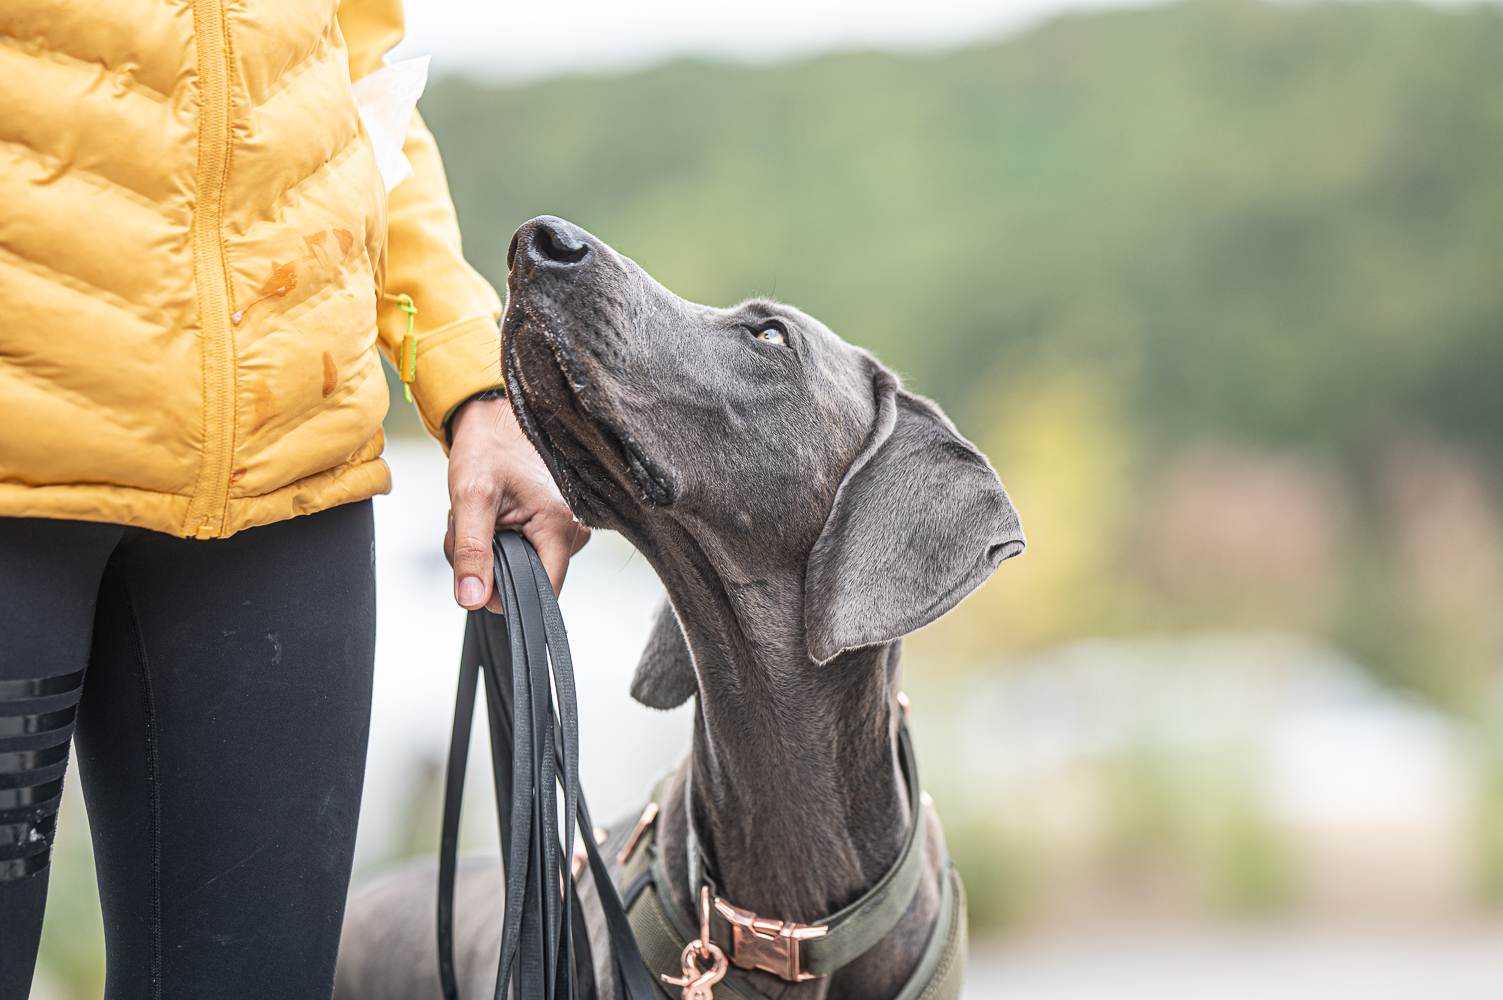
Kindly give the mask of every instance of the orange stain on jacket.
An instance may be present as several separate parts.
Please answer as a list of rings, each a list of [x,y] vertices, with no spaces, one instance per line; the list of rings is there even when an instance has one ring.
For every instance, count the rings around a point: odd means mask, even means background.
[[[240,323],[246,311],[261,301],[274,297],[282,297],[296,287],[297,281],[296,269],[299,261],[294,260],[284,265],[280,265],[272,260],[273,269],[271,275],[261,289],[259,294],[244,307],[231,314],[231,321],[235,326]]]
[[[311,260],[322,268],[323,263],[320,253],[328,254],[326,245],[328,234],[327,230],[322,230],[303,237],[306,250],[304,259]]]
[[[231,314],[231,324],[238,326],[249,309],[261,301],[274,297],[284,297],[297,286],[297,268],[300,263],[307,261],[323,267],[321,254],[327,254],[326,242],[330,231],[321,230],[303,237],[305,252],[303,256],[283,265],[272,260],[272,273],[256,297],[244,306]],[[347,229],[335,229],[333,234],[340,248],[341,258],[347,256],[354,241],[354,235]]]

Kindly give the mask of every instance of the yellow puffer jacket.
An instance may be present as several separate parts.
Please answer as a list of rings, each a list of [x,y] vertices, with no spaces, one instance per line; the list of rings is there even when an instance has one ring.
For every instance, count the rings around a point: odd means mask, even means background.
[[[418,308],[415,400],[431,433],[462,399],[499,383],[498,296],[462,259],[456,222],[433,138],[415,117],[404,148],[415,174],[387,195],[351,92],[351,81],[373,71],[404,32],[399,0],[0,0],[0,515],[116,522],[205,539],[372,496],[389,488],[380,424],[389,403],[376,347],[393,358],[408,327],[404,313],[381,295],[409,294]]]

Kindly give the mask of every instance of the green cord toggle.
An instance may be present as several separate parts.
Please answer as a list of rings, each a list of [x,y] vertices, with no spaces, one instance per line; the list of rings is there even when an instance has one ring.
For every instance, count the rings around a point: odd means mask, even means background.
[[[406,294],[399,295],[383,295],[384,299],[395,303],[407,314],[408,322],[407,332],[401,342],[398,367],[399,379],[403,384],[406,402],[413,403],[410,385],[416,378],[416,341],[414,333],[414,326],[417,310],[410,296]]]

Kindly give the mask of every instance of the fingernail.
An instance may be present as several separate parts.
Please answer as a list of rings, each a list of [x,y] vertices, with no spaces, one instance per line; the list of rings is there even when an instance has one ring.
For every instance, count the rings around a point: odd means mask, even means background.
[[[483,582],[477,577],[467,576],[460,579],[456,592],[458,601],[462,605],[467,607],[480,603],[484,598],[484,589]]]

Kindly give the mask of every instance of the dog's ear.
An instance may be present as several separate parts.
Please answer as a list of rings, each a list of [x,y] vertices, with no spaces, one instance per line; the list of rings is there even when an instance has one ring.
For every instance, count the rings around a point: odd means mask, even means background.
[[[938,619],[993,575],[1000,562],[1023,551],[1024,539],[1017,513],[987,459],[959,434],[935,404],[901,390],[893,373],[875,365],[874,384],[879,412],[871,437],[846,474],[826,522],[812,550],[805,581],[805,617],[808,652],[816,662],[826,662],[844,650],[893,640]]]
[[[666,596],[656,612],[653,628],[633,677],[630,692],[635,700],[651,708],[672,709],[686,702],[697,690],[697,682],[690,653],[680,625]]]

